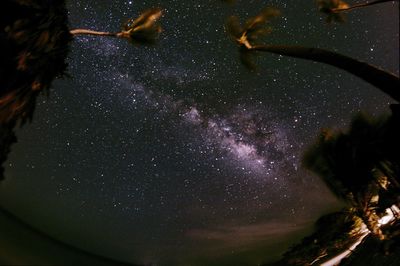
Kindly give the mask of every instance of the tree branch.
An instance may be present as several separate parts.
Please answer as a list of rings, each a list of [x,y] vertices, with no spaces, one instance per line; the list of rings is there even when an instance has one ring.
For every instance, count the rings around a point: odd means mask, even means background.
[[[386,2],[395,2],[392,0],[378,0],[374,1],[365,3],[358,4],[345,8],[335,8],[331,10],[332,12],[337,13],[347,11],[349,11],[353,9],[361,8],[374,5],[379,4]],[[398,1],[400,0],[396,0],[394,1]]]
[[[85,29],[72,29],[74,30],[70,30],[70,34],[75,35],[73,36],[80,35],[89,35],[102,36],[106,36],[117,37],[118,35],[118,33],[107,32],[103,32],[91,30]]]
[[[369,64],[332,51],[316,48],[310,48],[298,46],[268,45],[257,45],[248,50],[268,52],[281,55],[304,59],[324,63],[346,71],[356,76],[373,85],[400,103],[400,82],[399,77],[391,73]]]

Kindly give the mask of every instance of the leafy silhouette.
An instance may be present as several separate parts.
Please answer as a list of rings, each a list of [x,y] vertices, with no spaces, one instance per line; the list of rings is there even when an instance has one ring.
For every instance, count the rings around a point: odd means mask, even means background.
[[[400,101],[400,82],[399,77],[391,73],[376,67],[341,54],[323,49],[298,46],[276,45],[256,44],[261,37],[271,32],[271,28],[264,25],[272,18],[275,17],[280,13],[276,9],[270,8],[266,8],[258,15],[249,19],[242,27],[237,17],[231,17],[227,20],[225,28],[230,37],[238,46],[242,63],[249,68],[254,68],[254,64],[250,57],[256,52],[266,52],[303,59],[324,63],[344,70],[368,82],[390,96],[397,101]]]
[[[392,105],[393,113],[389,118],[369,119],[361,114],[352,121],[349,133],[335,132],[324,130],[319,137],[318,141],[304,154],[303,165],[320,176],[335,195],[351,204],[355,209],[357,214],[373,234],[382,239],[384,237],[378,225],[379,215],[377,210],[380,205],[384,208],[399,204],[399,199],[387,196],[386,193],[400,195],[400,156],[397,152],[400,148],[400,130],[398,126],[400,122],[400,111],[399,105]]]
[[[350,209],[345,209],[337,212],[327,214],[321,217],[316,221],[314,232],[310,235],[303,238],[301,242],[293,246],[281,256],[283,258],[276,262],[266,265],[271,266],[286,266],[295,265],[299,266],[308,265],[318,265],[325,260],[330,259],[338,253],[344,251],[348,248],[358,239],[364,234],[362,230],[362,223],[360,219],[356,217]]]
[[[122,30],[116,33],[100,32],[84,29],[69,30],[68,25],[68,19],[64,1],[18,0],[8,0],[3,3],[0,12],[0,62],[0,81],[1,85],[0,96],[0,164],[5,161],[12,145],[16,140],[13,130],[18,124],[23,125],[32,119],[36,103],[37,96],[42,92],[48,93],[52,82],[55,78],[66,76],[67,65],[65,61],[69,50],[69,45],[74,36],[82,34],[109,36],[126,39],[135,44],[153,44],[162,29],[157,23],[162,13],[160,9],[150,9],[144,12],[136,19],[130,19],[123,26]],[[0,168],[0,180],[4,169]]]
[[[34,112],[37,96],[43,91],[48,93],[49,88],[54,78],[65,76],[66,65],[65,61],[69,48],[68,44],[72,39],[67,24],[67,12],[63,1],[50,1],[16,0],[12,1],[8,0],[1,4],[0,19],[0,64],[0,164],[4,163],[10,150],[11,145],[17,141],[14,131],[15,126],[19,123],[22,125],[31,120]],[[4,169],[0,166],[0,179],[2,179]]]
[[[48,91],[52,81],[56,77],[64,76],[67,65],[65,61],[69,48],[68,44],[72,39],[67,24],[67,12],[62,1],[55,3],[48,1],[26,1],[18,1],[6,2],[5,7],[2,3],[2,11],[1,29],[4,30],[0,36],[0,51],[2,60],[0,64],[1,82],[2,88],[0,92],[0,124],[7,123],[17,119],[24,123],[32,118],[34,108],[37,95],[42,91]]]

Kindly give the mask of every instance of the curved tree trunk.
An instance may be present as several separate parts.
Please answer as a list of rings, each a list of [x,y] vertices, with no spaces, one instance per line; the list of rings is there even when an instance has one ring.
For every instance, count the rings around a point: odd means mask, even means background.
[[[399,77],[389,72],[385,71],[367,63],[363,62],[335,52],[317,48],[310,48],[298,46],[268,45],[257,45],[250,48],[249,50],[268,52],[281,55],[304,59],[331,65],[344,70],[364,80],[373,85],[400,103],[400,82]]]
[[[371,208],[369,208],[361,212],[359,212],[359,216],[362,220],[366,226],[373,236],[379,239],[379,240],[383,240],[385,238],[383,233],[378,222],[379,218],[379,217],[374,210],[371,210]]]
[[[380,230],[379,217],[375,211],[375,207],[372,201],[374,194],[370,194],[371,190],[374,186],[369,186],[368,190],[361,193],[355,193],[353,201],[353,205],[356,209],[356,213],[359,218],[363,221],[367,228],[373,236],[382,241],[385,237],[381,229]]]
[[[75,35],[73,36],[80,35],[89,35],[102,36],[106,36],[117,37],[118,35],[118,33],[107,32],[103,32],[91,30],[85,29],[72,29],[74,30],[70,30],[70,34]]]
[[[335,8],[331,10],[332,12],[336,13],[348,11],[359,8],[361,8],[374,5],[383,3],[388,2],[395,2],[392,0],[376,0],[371,2],[358,4],[345,8]],[[398,1],[400,0],[396,0],[394,1]]]

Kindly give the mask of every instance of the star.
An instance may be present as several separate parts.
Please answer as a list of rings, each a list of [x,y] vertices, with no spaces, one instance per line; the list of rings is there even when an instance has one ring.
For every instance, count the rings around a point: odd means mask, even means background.
[[[331,67],[274,55],[261,55],[257,57],[258,73],[251,73],[239,64],[236,48],[226,35],[224,24],[229,15],[238,15],[243,21],[263,8],[264,1],[238,1],[232,6],[219,1],[198,2],[173,0],[161,1],[99,1],[80,0],[67,2],[71,27],[115,32],[119,30],[121,22],[149,8],[161,8],[164,14],[160,21],[163,31],[157,44],[149,47],[136,46],[119,39],[84,36],[74,38],[68,60],[70,78],[54,82],[49,98],[41,97],[38,101],[33,123],[18,130],[18,142],[13,149],[6,171],[8,178],[0,188],[0,200],[37,228],[70,244],[94,253],[132,263],[231,265],[234,260],[238,265],[259,264],[273,260],[291,244],[292,236],[306,234],[318,216],[340,205],[321,181],[301,167],[302,153],[314,140],[322,127],[345,128],[355,113],[361,110],[377,115],[386,112],[390,99],[368,84]],[[390,6],[360,12],[344,26],[325,26],[312,1],[299,1],[289,4],[279,0],[270,2],[284,14],[270,23],[275,31],[265,40],[271,43],[325,47],[372,63],[398,73],[398,28]]]

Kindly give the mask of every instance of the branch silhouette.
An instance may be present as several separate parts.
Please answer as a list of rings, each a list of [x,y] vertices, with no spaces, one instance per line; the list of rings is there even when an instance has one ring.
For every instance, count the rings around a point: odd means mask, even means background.
[[[372,65],[344,55],[324,49],[298,46],[278,45],[255,44],[259,37],[267,34],[271,32],[271,28],[264,26],[270,19],[279,15],[279,11],[272,8],[266,8],[261,13],[247,21],[242,28],[237,17],[233,17],[229,18],[226,25],[226,29],[232,39],[239,47],[240,57],[243,64],[250,68],[254,67],[251,57],[256,52],[266,52],[323,63],[327,64],[346,71],[360,78],[376,87],[397,101],[400,101],[400,82],[399,77],[389,72]]]
[[[340,0],[318,0],[317,2],[318,10],[323,13],[327,15],[327,17],[326,21],[329,23],[333,21],[340,22],[344,22],[345,18],[343,12],[351,11],[352,10],[371,6],[388,2],[397,2],[400,0],[378,0],[370,2],[362,3],[358,4],[350,5],[344,1]]]
[[[146,44],[150,44],[154,43],[158,36],[161,31],[161,26],[157,23],[162,14],[162,10],[155,8],[144,11],[137,19],[129,19],[123,26],[122,30],[119,32],[108,32],[98,31],[87,29],[76,29],[70,30],[70,34],[74,36],[82,35],[103,36],[113,37],[126,39],[133,43]]]
[[[362,8],[374,5],[381,4],[387,2],[393,2],[397,1],[398,2],[400,0],[394,0],[396,1],[390,0],[377,0],[375,1],[364,3],[357,4],[349,6],[346,8],[336,8],[332,9],[332,12],[338,12],[349,11],[355,9]]]
[[[400,82],[399,77],[391,73],[369,64],[338,53],[323,49],[298,46],[270,45],[255,45],[248,50],[253,51],[257,51],[268,52],[281,55],[304,59],[327,64],[344,70],[356,76],[373,85],[397,101],[400,101]]]

